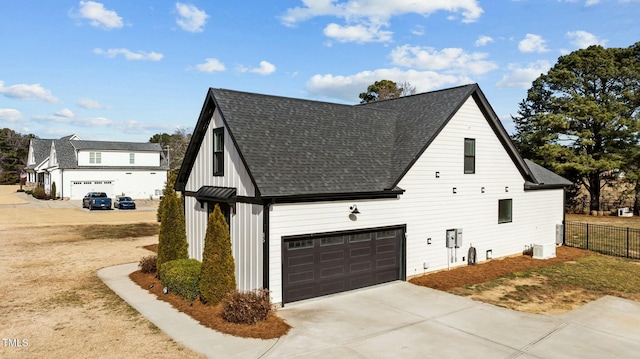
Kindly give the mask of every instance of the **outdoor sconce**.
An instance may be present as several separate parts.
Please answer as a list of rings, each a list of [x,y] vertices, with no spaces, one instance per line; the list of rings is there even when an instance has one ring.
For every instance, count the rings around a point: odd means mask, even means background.
[[[481,187],[481,193],[485,193],[485,187]]]
[[[439,178],[440,177],[440,173],[441,172],[437,171],[435,173],[435,178]]]
[[[487,259],[492,259],[492,250],[487,250],[486,253],[486,259],[489,260]]]
[[[351,214],[360,214],[360,211],[358,209],[356,204],[354,204],[354,205],[350,207]]]
[[[427,244],[430,245],[432,244],[432,239],[431,238],[427,238]]]
[[[509,187],[507,185],[505,188],[505,192],[508,192],[509,191]]]
[[[457,192],[457,188],[455,187],[453,187],[452,191],[455,195]]]

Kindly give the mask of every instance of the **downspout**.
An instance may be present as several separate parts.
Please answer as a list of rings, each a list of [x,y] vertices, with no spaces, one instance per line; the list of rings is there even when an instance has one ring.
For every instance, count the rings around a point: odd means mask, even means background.
[[[61,194],[60,199],[63,200],[64,200],[64,184],[65,186],[64,177],[64,169],[60,169],[61,173]]]
[[[263,269],[263,289],[269,289],[269,223],[270,203],[265,202],[263,205]]]

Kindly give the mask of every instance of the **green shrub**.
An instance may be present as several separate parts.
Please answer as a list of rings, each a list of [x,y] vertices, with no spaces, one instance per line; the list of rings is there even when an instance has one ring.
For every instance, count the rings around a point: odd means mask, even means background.
[[[43,187],[39,186],[40,187],[37,187],[33,190],[32,195],[34,198],[42,200],[48,200],[49,198],[49,197],[46,193]]]
[[[236,289],[235,270],[228,225],[218,205],[215,205],[214,210],[209,216],[204,243],[202,269],[202,279],[200,283],[200,291],[203,302],[213,305],[217,304],[229,293]]]
[[[176,193],[171,186],[169,181],[165,188],[165,195],[162,201],[162,217],[158,237],[158,248],[157,267],[160,270],[165,262],[180,259],[184,259],[188,258],[188,247],[184,212],[181,202]]]
[[[195,259],[180,259],[166,262],[162,266],[159,271],[160,276],[163,287],[169,288],[168,290],[177,294],[189,301],[195,300],[199,295],[199,285],[201,269],[201,263]]]
[[[157,261],[157,256],[155,255],[152,255],[148,256],[142,257],[138,265],[142,273],[155,273],[157,269],[156,265]]]
[[[50,197],[51,199],[56,200],[56,193],[57,187],[56,189],[56,184],[54,181],[51,186],[51,190]]]
[[[260,321],[265,320],[272,309],[272,305],[270,300],[269,291],[264,289],[260,289],[253,291],[248,291],[244,292],[235,290],[227,295],[222,302],[222,318],[231,323],[250,324],[254,324]]]

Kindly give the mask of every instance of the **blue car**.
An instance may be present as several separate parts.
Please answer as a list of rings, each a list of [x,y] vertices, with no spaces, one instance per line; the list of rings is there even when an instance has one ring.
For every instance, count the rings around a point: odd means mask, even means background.
[[[116,199],[114,203],[114,207],[120,209],[136,209],[136,205],[134,200],[130,197],[126,196],[118,196],[120,197],[116,197]]]

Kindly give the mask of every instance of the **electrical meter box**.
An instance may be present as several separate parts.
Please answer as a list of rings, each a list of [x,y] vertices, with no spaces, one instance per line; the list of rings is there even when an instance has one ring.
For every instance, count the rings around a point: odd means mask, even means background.
[[[461,227],[456,229],[448,229],[446,232],[446,247],[449,248],[460,248],[462,245],[462,231]]]

